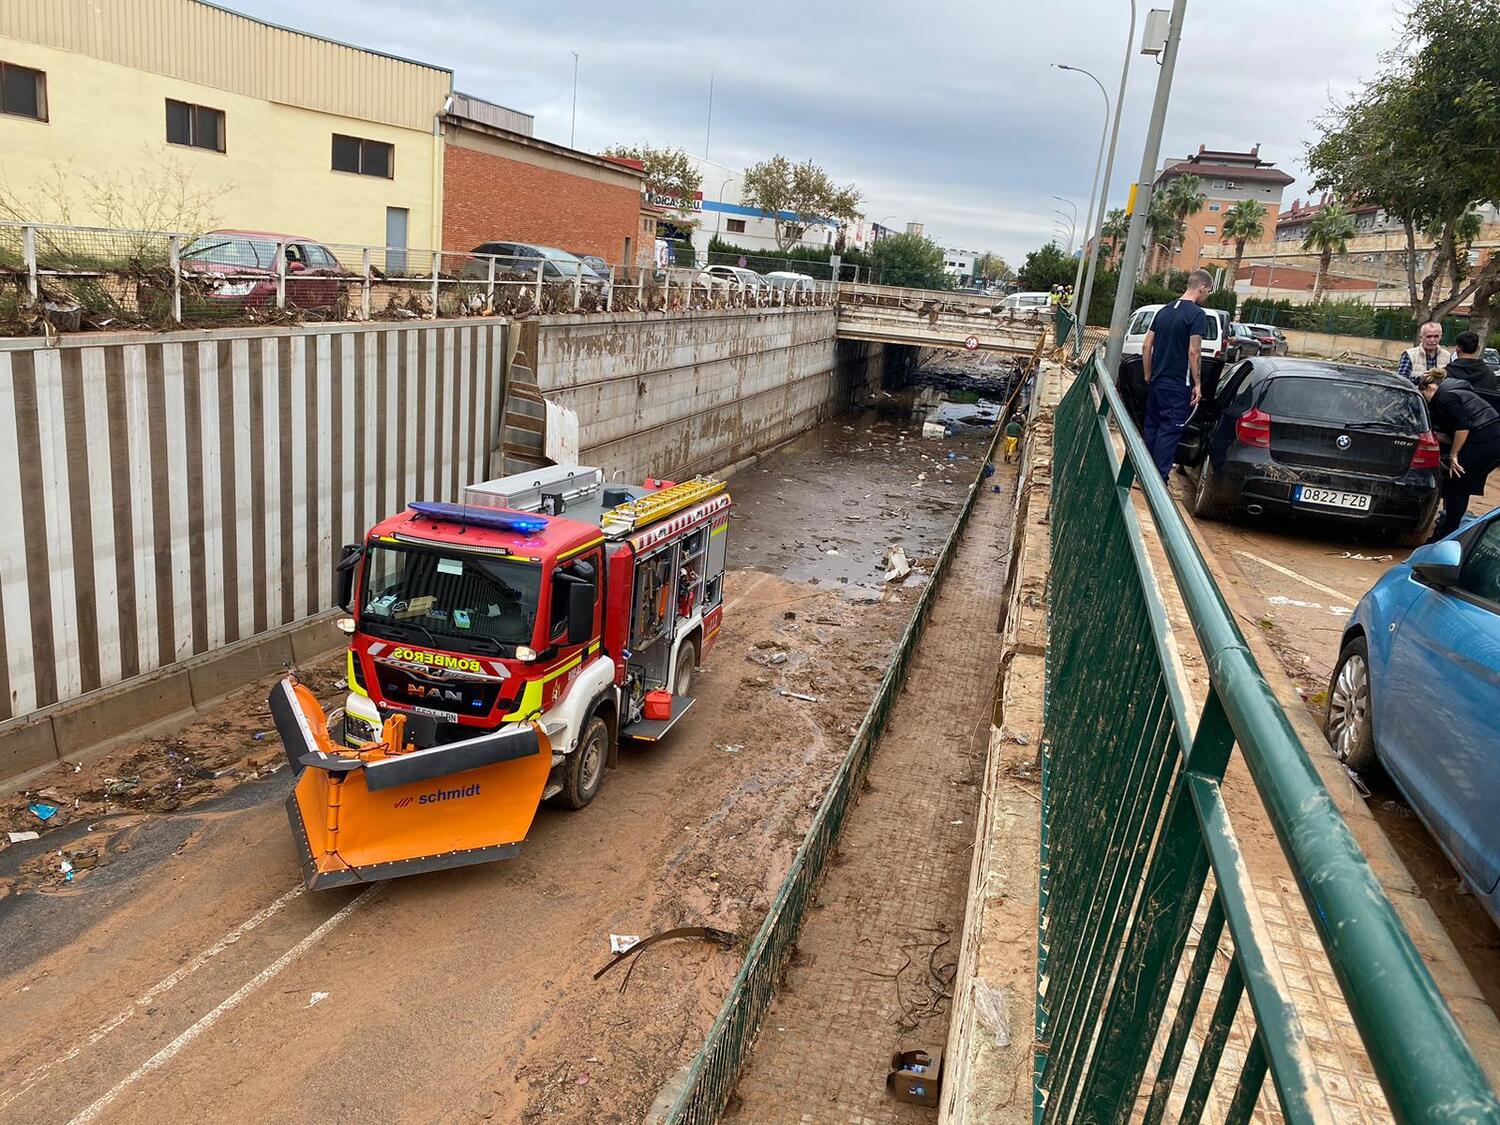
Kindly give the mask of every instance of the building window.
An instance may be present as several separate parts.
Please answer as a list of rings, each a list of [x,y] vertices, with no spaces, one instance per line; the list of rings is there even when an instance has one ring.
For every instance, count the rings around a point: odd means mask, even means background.
[[[166,136],[169,143],[201,148],[223,153],[225,149],[224,113],[219,110],[168,99],[166,103]]]
[[[332,170],[393,179],[394,146],[386,143],[342,135],[334,134],[332,138]]]
[[[0,112],[13,115],[29,117],[41,121],[47,121],[46,86],[45,72],[12,64],[0,62]]]
[[[1217,233],[1215,226],[1205,226],[1203,229],[1203,234],[1212,235]]]
[[[1222,190],[1226,183],[1222,180],[1215,180],[1211,183],[1214,190]]]
[[[1215,202],[1211,202],[1208,206],[1208,210],[1211,212],[1219,212],[1221,208],[1219,203]]]
[[[726,220],[726,228],[728,233],[745,233],[746,229],[746,221],[742,219],[731,219]]]
[[[1225,182],[1226,189],[1235,189],[1237,186],[1235,181],[1230,180]]]

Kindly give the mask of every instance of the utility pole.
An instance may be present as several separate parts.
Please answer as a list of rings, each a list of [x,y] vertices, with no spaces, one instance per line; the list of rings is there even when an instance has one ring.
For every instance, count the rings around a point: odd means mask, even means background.
[[[1136,23],[1136,0],[1130,0],[1130,21],[1110,136],[1098,211],[1092,233],[1091,246],[1081,296],[1075,295],[1074,313],[1078,318],[1075,330],[1075,357],[1081,354],[1083,330],[1086,325],[1104,225],[1117,141],[1131,59],[1134,48],[1134,35]]]
[[[711,134],[712,113],[714,86],[714,75],[711,70],[708,94],[708,103],[705,139],[704,160],[708,158]]]
[[[572,104],[572,119],[570,127],[570,148],[575,147],[576,127],[576,114],[579,56],[578,51],[571,52],[574,62]]]
[[[1135,202],[1119,273],[1120,280],[1115,297],[1106,352],[1106,364],[1109,371],[1116,373],[1122,352],[1125,326],[1131,311],[1134,287],[1132,281],[1139,261],[1152,189],[1185,14],[1186,0],[1173,0],[1158,82],[1135,194]]]

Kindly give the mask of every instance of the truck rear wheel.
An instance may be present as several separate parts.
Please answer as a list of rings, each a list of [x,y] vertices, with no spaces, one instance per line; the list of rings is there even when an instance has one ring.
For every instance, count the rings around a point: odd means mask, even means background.
[[[697,651],[695,643],[690,639],[683,643],[677,657],[672,684],[672,693],[679,696],[691,696],[695,669],[697,662]]]
[[[577,748],[566,760],[562,792],[558,794],[558,803],[571,810],[582,809],[592,801],[601,786],[608,757],[608,728],[602,719],[594,715],[586,723]]]

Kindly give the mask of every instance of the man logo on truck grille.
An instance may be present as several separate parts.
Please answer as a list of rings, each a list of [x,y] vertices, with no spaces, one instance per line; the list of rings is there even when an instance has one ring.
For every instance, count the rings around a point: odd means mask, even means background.
[[[459,800],[478,795],[481,791],[481,783],[475,783],[466,787],[451,789],[441,789],[417,796],[406,796],[395,802],[393,808],[400,809],[414,805],[425,805],[454,800]]]

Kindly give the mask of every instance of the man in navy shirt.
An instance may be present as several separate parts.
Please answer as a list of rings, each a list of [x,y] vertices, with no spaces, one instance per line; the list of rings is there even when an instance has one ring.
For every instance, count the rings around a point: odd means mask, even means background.
[[[1200,269],[1190,272],[1182,297],[1158,310],[1143,343],[1143,375],[1147,385],[1143,438],[1164,481],[1168,479],[1184,425],[1198,402],[1201,394],[1200,353],[1207,317],[1199,303],[1212,289],[1212,277]]]

